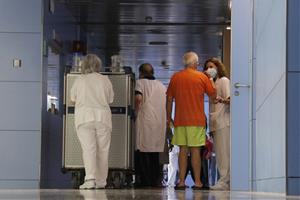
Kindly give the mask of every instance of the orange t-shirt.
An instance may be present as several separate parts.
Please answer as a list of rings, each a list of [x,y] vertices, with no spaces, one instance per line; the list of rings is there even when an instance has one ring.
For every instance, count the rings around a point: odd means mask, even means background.
[[[187,68],[174,74],[171,79],[170,83],[167,90],[167,97],[173,97],[175,101],[175,113],[174,126],[205,126],[204,100],[204,95],[205,93],[211,96],[215,94],[215,90],[212,85],[208,77],[203,73],[193,69]]]

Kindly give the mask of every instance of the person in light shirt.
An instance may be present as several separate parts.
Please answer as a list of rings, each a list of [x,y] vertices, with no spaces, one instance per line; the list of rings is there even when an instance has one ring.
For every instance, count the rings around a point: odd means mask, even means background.
[[[83,59],[82,66],[82,74],[75,81],[71,89],[70,96],[71,101],[75,103],[75,124],[77,135],[81,145],[83,153],[83,159],[85,170],[85,182],[78,188],[83,189],[87,189],[104,188],[106,185],[106,181],[108,173],[108,160],[111,137],[112,125],[112,118],[109,104],[113,102],[114,94],[113,88],[111,83],[107,76],[97,73],[100,71],[102,63],[99,57],[93,54],[89,54]]]
[[[160,178],[160,173],[159,152],[164,152],[166,136],[166,94],[165,96],[166,89],[164,85],[154,77],[154,71],[152,65],[148,63],[144,63],[139,68],[139,80],[136,81],[135,94],[136,124],[136,145],[135,160],[136,182],[136,187],[155,187],[161,185],[159,178]]]
[[[214,147],[216,155],[217,167],[220,175],[220,179],[218,181],[215,185],[210,188],[213,190],[228,190],[230,185],[229,180],[230,182],[230,104],[230,81],[227,76],[226,68],[220,60],[216,58],[210,58],[205,62],[203,70],[213,78],[215,83],[217,93],[217,97],[214,99],[210,98],[209,111],[209,129],[213,136]]]

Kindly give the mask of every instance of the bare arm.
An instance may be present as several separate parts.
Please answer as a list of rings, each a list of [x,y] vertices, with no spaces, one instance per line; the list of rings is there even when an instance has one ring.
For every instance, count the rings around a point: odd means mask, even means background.
[[[142,104],[143,96],[140,94],[136,94],[135,97],[135,107],[136,113],[140,110],[141,102]]]
[[[169,96],[167,96],[167,103],[166,107],[167,111],[167,126],[170,127],[170,123],[173,122],[172,119],[171,115],[172,113],[172,109],[173,97]]]
[[[69,96],[70,94],[70,99],[68,103],[72,106],[74,106],[76,101],[77,95],[77,80],[76,80],[71,88],[70,92]]]

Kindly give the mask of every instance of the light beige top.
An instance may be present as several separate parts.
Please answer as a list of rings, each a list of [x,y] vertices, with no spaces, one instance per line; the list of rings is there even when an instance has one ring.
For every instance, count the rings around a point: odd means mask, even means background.
[[[209,125],[210,131],[214,131],[230,126],[230,106],[229,104],[219,103],[216,104],[211,101],[213,100],[210,100],[209,109]],[[230,95],[230,81],[227,77],[223,77],[221,78],[216,80],[215,84],[217,93],[217,97],[222,97],[220,98],[226,99],[231,96]]]
[[[75,102],[75,125],[77,129],[79,125],[86,123],[94,121],[101,122],[107,126],[110,130],[112,129],[111,112],[109,104],[113,102],[114,92],[110,81],[107,76],[102,75],[98,73],[89,73],[91,74],[80,75],[75,81],[71,89],[70,94],[70,99]]]
[[[142,152],[163,152],[164,150],[165,139],[166,125],[166,89],[164,85],[160,82],[156,80],[141,79],[137,81],[135,90],[142,93],[143,99],[139,110],[137,114],[136,123],[136,148]]]

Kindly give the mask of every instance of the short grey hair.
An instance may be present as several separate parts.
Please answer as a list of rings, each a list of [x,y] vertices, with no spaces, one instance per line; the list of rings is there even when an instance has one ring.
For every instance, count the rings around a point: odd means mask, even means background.
[[[198,63],[199,61],[198,55],[194,52],[190,51],[190,52],[185,53],[183,57],[183,62],[185,67]]]
[[[102,62],[101,60],[97,55],[93,54],[89,54],[85,56],[82,62],[81,70],[83,74],[86,74],[95,72],[99,72],[102,67]]]

